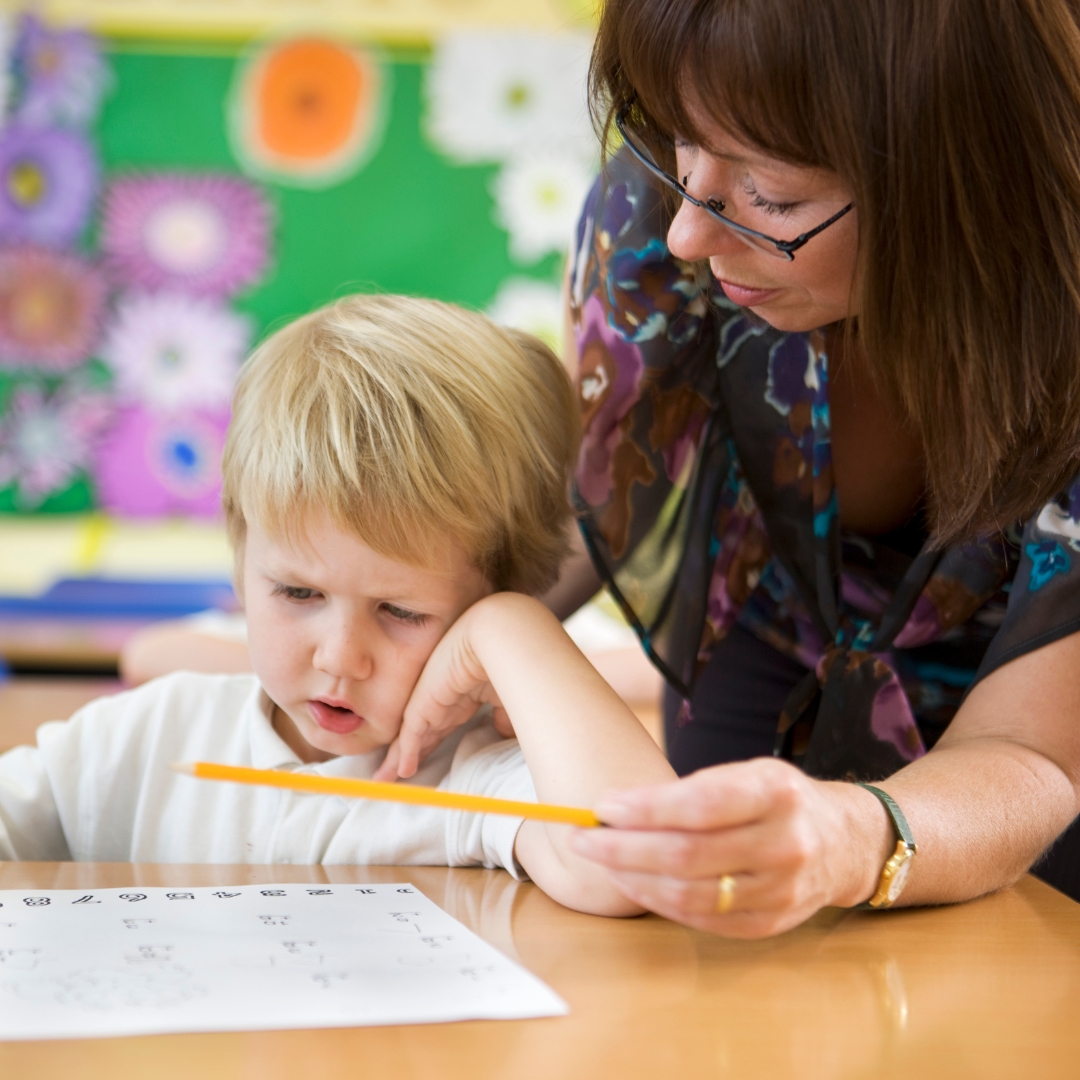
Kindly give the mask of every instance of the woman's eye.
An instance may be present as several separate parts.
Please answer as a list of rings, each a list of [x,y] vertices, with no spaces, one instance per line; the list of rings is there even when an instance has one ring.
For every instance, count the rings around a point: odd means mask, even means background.
[[[776,203],[757,195],[751,199],[751,205],[764,210],[767,214],[774,215],[784,215],[789,213],[797,205],[793,203]]]
[[[421,614],[404,609],[388,603],[384,603],[381,608],[395,620],[413,626],[420,626],[427,622],[428,618],[427,614]]]
[[[747,188],[747,192],[750,197],[750,203],[753,207],[761,209],[769,215],[784,215],[790,213],[798,204],[794,202],[775,202],[764,197],[750,184]]]
[[[273,591],[275,595],[280,595],[292,601],[304,601],[309,600],[319,595],[317,591],[311,588],[303,587],[295,587],[281,584],[275,586]]]

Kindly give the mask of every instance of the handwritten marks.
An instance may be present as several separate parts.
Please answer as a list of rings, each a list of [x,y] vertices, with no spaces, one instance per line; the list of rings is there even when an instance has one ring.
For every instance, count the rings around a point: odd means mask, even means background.
[[[286,884],[211,888],[80,891],[0,892],[0,1038],[51,1038],[179,1032],[349,1026],[561,1015],[567,1007],[543,984],[480,939],[408,884],[314,886]]]

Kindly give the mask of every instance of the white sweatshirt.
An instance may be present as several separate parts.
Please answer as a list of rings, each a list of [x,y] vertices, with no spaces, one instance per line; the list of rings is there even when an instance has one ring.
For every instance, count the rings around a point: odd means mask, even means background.
[[[257,768],[282,768],[321,775],[371,778],[386,750],[304,766],[271,727],[271,703],[254,676],[212,676],[181,672],[152,681],[141,688],[91,702],[67,722],[49,722],[38,729],[36,747],[17,747],[0,756],[0,859],[149,862],[390,864],[504,867],[517,877],[525,876],[512,854],[521,819],[200,780],[171,772],[169,763],[203,760]],[[503,740],[488,721],[476,717],[443,743],[409,783],[534,802],[535,791],[517,740]]]

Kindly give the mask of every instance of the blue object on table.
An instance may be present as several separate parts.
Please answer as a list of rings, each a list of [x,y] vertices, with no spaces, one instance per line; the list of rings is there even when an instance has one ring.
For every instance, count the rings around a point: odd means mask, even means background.
[[[234,611],[238,606],[231,584],[227,579],[199,579],[180,581],[129,580],[87,577],[60,580],[37,598],[0,596],[0,619],[25,618],[106,619],[160,620],[182,617],[213,608]]]

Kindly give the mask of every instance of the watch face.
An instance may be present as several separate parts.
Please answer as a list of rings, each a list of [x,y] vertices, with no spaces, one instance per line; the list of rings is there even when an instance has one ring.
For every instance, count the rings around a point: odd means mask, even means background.
[[[889,883],[888,892],[888,900],[890,904],[898,898],[902,891],[911,868],[912,859],[909,853],[908,855],[896,869]]]

